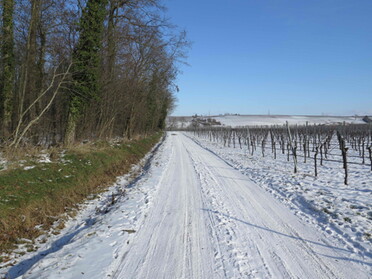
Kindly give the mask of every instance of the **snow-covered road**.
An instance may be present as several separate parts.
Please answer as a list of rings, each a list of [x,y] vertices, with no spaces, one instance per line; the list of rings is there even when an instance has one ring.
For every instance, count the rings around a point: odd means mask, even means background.
[[[263,189],[252,182],[245,176],[214,154],[200,146],[191,139],[180,133],[169,134],[153,160],[150,169],[128,192],[126,196],[106,214],[95,218],[93,224],[75,224],[67,233],[71,234],[74,228],[76,232],[60,247],[44,255],[36,254],[32,263],[25,261],[12,269],[7,275],[12,278],[21,275],[27,278],[201,278],[371,278],[371,262],[361,258],[351,250],[343,246],[330,236],[295,216],[291,211]]]

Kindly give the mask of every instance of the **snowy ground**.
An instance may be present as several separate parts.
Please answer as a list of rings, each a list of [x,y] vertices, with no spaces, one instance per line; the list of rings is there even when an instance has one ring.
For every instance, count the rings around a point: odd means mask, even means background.
[[[283,125],[287,122],[291,125],[305,125],[307,122],[309,125],[318,124],[339,124],[343,122],[353,124],[362,124],[364,123],[362,119],[364,117],[356,116],[303,116],[281,115],[224,115],[220,116],[205,116],[201,118],[210,118],[214,119],[219,122],[224,126],[238,127],[241,126],[260,126]],[[192,121],[192,117],[188,116],[182,117],[169,116],[167,120],[168,127],[186,128],[191,125]]]
[[[314,124],[336,124],[345,122],[348,123],[353,123],[357,124],[364,123],[361,117],[347,116],[300,116],[278,115],[238,115],[236,116],[232,115],[230,116],[222,116],[212,117],[224,125],[233,127],[242,126],[246,126],[279,125],[283,125],[287,122],[291,125],[304,125],[308,122],[309,125]]]
[[[312,158],[307,158],[306,164],[303,157],[299,157],[298,164],[299,173],[294,174],[292,157],[287,162],[287,156],[278,151],[275,161],[269,147],[265,152],[266,156],[262,158],[261,147],[252,154],[248,151],[245,145],[241,150],[239,146],[224,147],[222,143],[211,142],[207,139],[194,137],[192,132],[187,134],[200,144],[225,160],[257,184],[271,193],[295,213],[320,228],[352,246],[363,256],[372,257],[372,251],[371,247],[372,241],[372,175],[370,163],[363,164],[360,157],[356,156],[357,152],[349,148],[349,172],[348,185],[344,185],[344,171],[341,159],[341,152],[336,148],[331,149],[328,159],[323,162],[321,167],[318,157],[318,177],[314,177],[314,163]]]
[[[326,229],[318,224],[317,219],[305,218],[309,213],[302,213],[301,208],[294,210],[273,195],[264,187],[255,183],[230,163],[201,146],[192,139],[180,133],[169,133],[165,141],[140,177],[129,184],[126,176],[110,190],[117,194],[117,202],[110,206],[111,192],[107,193],[97,200],[89,202],[75,219],[70,221],[62,233],[49,239],[38,251],[22,256],[14,266],[0,269],[0,277],[18,278],[371,278],[371,255],[363,242],[358,248],[353,241],[338,237],[337,227],[330,226]]]

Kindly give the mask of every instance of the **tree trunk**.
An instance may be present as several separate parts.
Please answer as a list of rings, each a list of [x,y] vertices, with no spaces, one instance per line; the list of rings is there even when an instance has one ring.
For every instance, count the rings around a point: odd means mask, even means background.
[[[107,72],[109,80],[112,80],[114,76],[115,61],[116,55],[116,48],[115,27],[115,17],[117,9],[117,0],[110,0],[110,4],[108,21],[107,34],[107,51],[108,59],[107,68]]]
[[[26,53],[26,61],[25,66],[26,68],[23,82],[24,84],[24,89],[23,96],[25,107],[29,107],[32,102],[37,98],[38,92],[42,89],[37,87],[38,85],[37,83],[39,79],[40,81],[38,68],[37,42],[38,28],[40,24],[41,6],[41,0],[31,0],[31,18],[30,20]],[[25,115],[27,120],[35,118],[37,113],[36,109],[39,105],[38,104],[30,110],[29,115]]]
[[[76,120],[73,115],[74,114],[69,113],[67,123],[67,127],[65,133],[64,139],[64,143],[66,146],[70,146],[74,143],[75,139],[76,129]]]
[[[0,137],[8,137],[11,132],[11,124],[13,108],[14,85],[15,71],[14,42],[14,21],[13,17],[14,9],[14,0],[2,0],[3,7],[2,22],[2,46],[1,50],[2,64],[2,75],[0,81],[0,124],[2,128],[0,131]]]

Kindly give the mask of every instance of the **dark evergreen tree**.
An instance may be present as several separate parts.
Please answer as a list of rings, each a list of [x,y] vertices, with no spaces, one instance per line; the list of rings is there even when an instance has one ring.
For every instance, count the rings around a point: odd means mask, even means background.
[[[65,144],[71,144],[75,139],[75,134],[77,122],[87,106],[93,100],[97,100],[99,96],[100,86],[99,82],[100,64],[100,52],[102,45],[102,34],[106,12],[106,6],[107,0],[88,0],[87,4],[82,13],[80,21],[80,33],[78,43],[73,54],[73,84],[71,92],[69,107],[69,113],[65,139]]]
[[[0,95],[0,112],[1,126],[2,128],[0,132],[2,136],[7,136],[10,132],[11,120],[13,108],[14,82],[15,73],[14,42],[14,21],[13,17],[14,9],[14,0],[3,0],[2,3],[3,8],[2,21],[2,38],[1,55],[2,61],[1,65],[2,69],[1,68]]]

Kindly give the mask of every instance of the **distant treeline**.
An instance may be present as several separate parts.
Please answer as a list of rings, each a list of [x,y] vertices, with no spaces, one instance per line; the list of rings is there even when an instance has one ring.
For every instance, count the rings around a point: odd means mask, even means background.
[[[1,0],[0,101],[0,143],[12,146],[28,143],[32,144],[53,145],[61,143],[70,144],[77,140],[119,137],[131,138],[135,135],[146,134],[164,128],[166,115],[174,106],[174,92],[178,87],[173,83],[178,73],[177,64],[184,59],[185,48],[187,44],[184,32],[177,32],[162,15],[163,9],[158,0]]]

